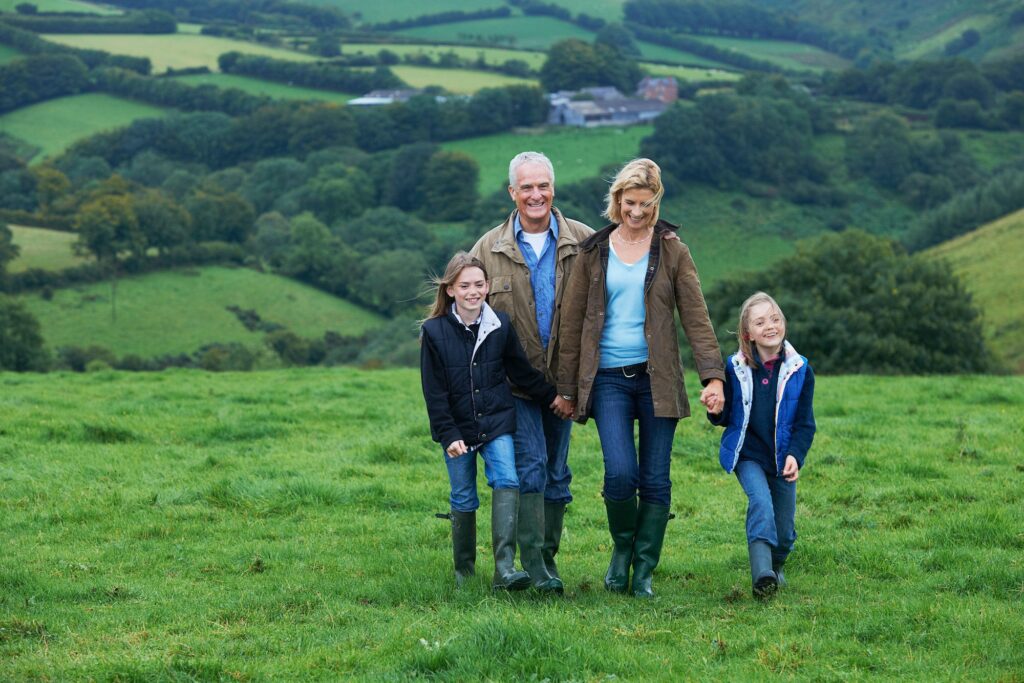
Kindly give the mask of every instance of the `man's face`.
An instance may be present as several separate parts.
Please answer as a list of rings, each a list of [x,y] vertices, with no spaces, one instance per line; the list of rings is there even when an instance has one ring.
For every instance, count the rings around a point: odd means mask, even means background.
[[[515,185],[509,186],[509,193],[515,203],[520,215],[520,221],[525,229],[536,228],[546,228],[549,223],[554,193],[554,188],[552,180],[547,169],[544,165],[532,162],[523,164],[517,169]]]

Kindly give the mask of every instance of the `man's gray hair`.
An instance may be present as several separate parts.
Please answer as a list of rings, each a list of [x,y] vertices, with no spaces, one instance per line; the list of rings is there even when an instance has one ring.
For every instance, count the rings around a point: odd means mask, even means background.
[[[555,185],[555,176],[552,163],[548,157],[542,153],[531,151],[526,151],[515,156],[511,161],[509,165],[509,185],[514,187],[516,185],[518,169],[523,165],[529,163],[535,163],[543,165],[547,170],[549,174],[552,187]]]

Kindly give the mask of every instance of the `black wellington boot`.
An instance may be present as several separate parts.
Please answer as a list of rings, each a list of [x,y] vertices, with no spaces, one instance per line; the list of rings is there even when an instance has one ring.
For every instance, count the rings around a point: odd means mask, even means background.
[[[518,489],[495,489],[492,498],[492,543],[495,565],[495,571],[492,585],[495,590],[523,590],[530,586],[530,577],[527,572],[515,570],[516,533],[519,493]]]
[[[462,512],[451,510],[449,517],[451,521],[455,577],[457,586],[461,587],[469,577],[475,575],[476,545],[476,511]]]
[[[556,503],[545,501],[544,508],[544,521],[545,525],[542,552],[548,573],[553,577],[560,579],[555,559],[560,547],[560,543],[563,530],[564,516],[566,507],[566,503]]]
[[[632,593],[638,597],[653,597],[652,583],[653,573],[659,562],[670,512],[669,507],[651,504],[641,501],[638,508],[636,537],[634,545],[634,560],[633,564]]]
[[[542,550],[545,523],[544,518],[544,501],[542,493],[519,494],[518,540],[521,562],[525,571],[529,574],[534,588],[540,592],[561,594],[564,590],[561,580],[549,574],[543,557]]]
[[[613,501],[605,499],[609,528],[613,544],[612,556],[604,581],[606,590],[622,593],[627,591],[629,583],[629,572],[633,557],[637,520],[637,500],[635,496],[625,501]]]
[[[767,542],[758,540],[750,543],[748,547],[751,571],[753,597],[763,600],[768,600],[774,595],[778,588],[778,578],[772,568],[772,562],[771,547]]]

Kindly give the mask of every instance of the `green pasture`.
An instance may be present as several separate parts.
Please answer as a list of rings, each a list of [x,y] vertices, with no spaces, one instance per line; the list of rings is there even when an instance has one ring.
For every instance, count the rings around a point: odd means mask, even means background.
[[[106,282],[54,291],[52,300],[46,301],[39,295],[22,296],[29,309],[40,322],[44,339],[49,347],[98,345],[109,349],[119,356],[134,354],[147,358],[168,354],[190,353],[207,344],[236,342],[251,346],[261,345],[264,332],[247,330],[227,306],[255,310],[264,321],[280,324],[303,337],[316,338],[331,330],[346,336],[355,336],[381,323],[380,317],[345,301],[287,278],[242,268],[211,267],[163,272],[119,279],[116,288],[116,321],[112,313],[110,283]]]
[[[539,16],[514,16],[506,18],[478,20],[405,29],[396,33],[425,40],[464,42],[475,39],[481,39],[494,46],[509,46],[527,49],[546,50],[555,42],[568,38],[577,38],[590,43],[594,37],[593,33],[577,26],[551,17]]]
[[[508,164],[517,153],[530,150],[544,153],[552,160],[558,185],[569,183],[598,175],[602,167],[608,164],[621,164],[635,157],[639,148],[640,140],[651,134],[652,126],[634,126],[629,128],[607,127],[584,129],[572,127],[549,127],[545,129],[506,133],[443,143],[444,149],[460,151],[472,156],[480,166],[479,191],[485,195],[508,187]]]
[[[974,29],[984,35],[991,29],[1006,22],[1005,17],[1001,17],[994,14],[980,13],[959,17],[942,26],[934,33],[918,41],[904,45],[897,44],[896,49],[897,54],[903,59],[911,60],[942,56],[946,44],[959,37],[965,30]]]
[[[9,63],[22,56],[22,53],[14,48],[0,44],[0,65]]]
[[[725,64],[709,58],[669,47],[643,41],[636,41],[636,45],[643,59],[652,60],[696,67],[713,68],[730,68]]]
[[[137,119],[165,116],[169,110],[101,93],[89,93],[54,99],[31,105],[0,115],[0,130],[40,148],[43,157],[59,154],[76,141],[100,132],[127,125]]]
[[[600,17],[610,22],[622,21],[622,9],[625,0],[553,0],[552,4],[558,5],[569,9],[574,16],[582,12],[592,16]]]
[[[983,131],[974,130],[963,132],[959,136],[963,149],[969,153],[985,171],[991,171],[1002,164],[1010,162],[1024,158],[1024,132],[1018,131]]]
[[[40,12],[69,12],[110,15],[123,13],[122,11],[114,7],[75,0],[32,0],[30,4],[35,5]],[[27,0],[0,0],[0,12],[16,12],[16,6]]]
[[[453,69],[404,65],[390,66],[393,73],[414,88],[422,88],[433,85],[440,86],[453,93],[460,94],[472,94],[481,89],[517,85],[538,86],[537,80],[509,76],[492,72],[467,69]]]
[[[404,20],[426,14],[433,14],[450,11],[472,11],[499,7],[503,4],[494,0],[432,0],[428,3],[418,0],[389,0],[385,2],[367,2],[363,0],[310,0],[310,4],[337,8],[361,23],[376,23],[394,20]]]
[[[297,100],[313,100],[343,104],[359,95],[341,93],[325,90],[290,85],[232,74],[216,73],[197,74],[175,77],[175,80],[191,85],[212,85],[222,88],[235,88],[254,95],[264,95],[278,99]]]
[[[392,43],[388,44],[374,43],[346,43],[342,43],[342,52],[347,55],[363,54],[376,56],[381,50],[386,49],[402,57],[409,55],[426,55],[435,60],[441,54],[454,53],[465,60],[477,60],[481,56],[488,65],[499,65],[509,60],[520,60],[526,62],[532,69],[539,70],[546,60],[546,54],[541,51],[518,50],[499,48],[452,45],[441,45],[425,43]]]
[[[851,62],[836,55],[810,45],[787,41],[753,39],[698,35],[689,35],[690,38],[711,44],[718,48],[732,50],[759,59],[767,61],[787,69],[821,71],[827,69],[837,70],[849,67]]]
[[[1024,271],[1019,260],[1024,251],[1024,209],[969,233],[928,250],[931,256],[947,260],[964,283],[975,303],[983,312],[983,325],[987,344],[1010,371],[1019,374],[1024,373]]]
[[[113,53],[138,57],[147,57],[151,60],[154,73],[161,73],[170,68],[179,69],[204,66],[215,71],[219,68],[217,60],[221,54],[233,51],[295,61],[314,61],[316,57],[290,50],[265,46],[256,43],[211,36],[179,33],[155,35],[121,34],[108,35],[92,34],[47,34],[42,36],[48,40],[79,48],[98,49]]]
[[[76,256],[73,252],[73,245],[77,240],[78,234],[41,228],[9,225],[13,235],[13,242],[19,249],[19,256],[7,266],[7,272],[16,273],[35,268],[46,270],[59,270],[77,265],[85,261],[84,257]]]
[[[641,62],[641,66],[652,76],[674,76],[679,82],[726,81],[737,81],[741,79],[743,74],[739,72],[706,67],[684,66],[645,62]]]
[[[600,492],[603,468],[594,424],[574,427],[570,456],[574,494],[558,559],[567,594],[560,598],[490,592],[489,491],[480,477],[477,577],[454,590],[448,523],[433,516],[447,509],[448,488],[440,449],[430,441],[416,370],[372,371],[312,368],[247,374],[190,372],[0,375],[3,424],[0,458],[0,680],[108,681],[431,680],[443,681],[920,680],[1017,681],[1024,670],[1022,591],[1024,579],[1024,470],[1019,457],[1024,421],[1024,377],[820,377],[816,398],[817,436],[800,479],[797,510],[798,541],[785,571],[789,585],[768,605],[751,599],[743,525],[746,497],[717,464],[718,432],[700,416],[681,422],[672,450],[673,513],[650,602],[606,593],[601,586],[611,546]]]

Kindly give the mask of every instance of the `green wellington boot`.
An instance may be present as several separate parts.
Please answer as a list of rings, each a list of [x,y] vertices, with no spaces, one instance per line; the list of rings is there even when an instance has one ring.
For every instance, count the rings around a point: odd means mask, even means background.
[[[544,521],[545,525],[542,552],[545,564],[549,574],[553,577],[560,579],[555,559],[560,547],[560,542],[563,530],[564,516],[566,508],[566,503],[556,503],[545,501],[544,508]]]
[[[476,512],[462,512],[451,510],[449,517],[451,521],[454,565],[456,584],[460,588],[475,572],[476,546]]]
[[[534,588],[540,592],[561,594],[564,590],[562,582],[559,578],[551,576],[547,570],[542,551],[545,524],[544,515],[544,501],[542,493],[521,494],[519,498],[518,541],[521,562],[525,571],[529,574]]]
[[[530,577],[527,572],[515,570],[516,531],[519,493],[518,489],[495,489],[492,495],[492,543],[495,565],[495,571],[492,585],[495,590],[523,590],[530,586]]]
[[[758,540],[750,543],[748,547],[751,571],[753,597],[763,600],[770,599],[778,589],[778,579],[772,568],[772,562],[771,547],[767,542]]]
[[[633,575],[631,588],[634,596],[641,597],[653,597],[652,583],[653,573],[659,562],[670,512],[669,507],[651,504],[641,501],[638,508],[636,537],[634,545]]]
[[[613,501],[605,499],[610,534],[613,542],[613,548],[611,560],[605,578],[605,587],[608,591],[623,593],[627,591],[629,583],[629,572],[633,557],[637,518],[637,500],[635,496],[625,501]]]

